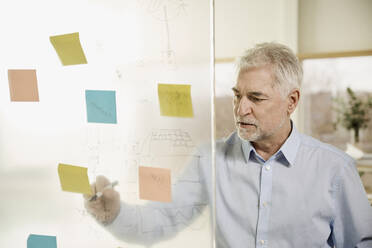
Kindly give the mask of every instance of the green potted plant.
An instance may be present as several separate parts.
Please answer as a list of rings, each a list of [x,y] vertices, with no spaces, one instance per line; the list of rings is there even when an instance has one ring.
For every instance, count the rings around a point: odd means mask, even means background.
[[[367,128],[369,121],[369,114],[372,109],[372,97],[370,96],[365,98],[357,97],[352,89],[348,87],[347,90],[347,101],[343,98],[339,97],[335,99],[336,105],[335,109],[337,113],[337,118],[335,124],[335,128],[337,125],[341,125],[348,130],[352,130],[353,134],[354,142],[357,144],[359,141],[359,131],[362,129]]]

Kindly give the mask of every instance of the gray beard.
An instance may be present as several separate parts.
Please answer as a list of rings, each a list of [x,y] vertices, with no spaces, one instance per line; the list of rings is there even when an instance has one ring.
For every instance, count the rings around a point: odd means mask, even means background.
[[[239,128],[239,126],[235,127],[237,128],[237,132],[240,139],[252,142],[266,138],[271,136],[274,134],[283,127],[286,121],[286,119],[284,116],[279,125],[268,133],[267,134],[263,134],[261,129],[260,128],[258,124],[255,132],[249,136],[247,138],[247,135],[244,135],[245,131],[244,129]]]

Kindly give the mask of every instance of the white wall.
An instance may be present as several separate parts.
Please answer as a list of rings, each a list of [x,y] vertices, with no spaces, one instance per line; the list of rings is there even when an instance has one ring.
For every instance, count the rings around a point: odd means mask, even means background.
[[[299,53],[311,53],[334,52],[372,49],[372,0],[299,0]]]
[[[297,36],[298,0],[263,0],[259,1],[255,0],[215,0],[216,18],[216,58],[232,58],[240,55],[247,49],[256,43],[262,42],[275,41],[283,43],[289,46],[297,53]]]

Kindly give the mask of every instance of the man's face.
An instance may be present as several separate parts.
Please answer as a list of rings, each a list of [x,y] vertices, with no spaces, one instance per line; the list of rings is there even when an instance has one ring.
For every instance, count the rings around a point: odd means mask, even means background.
[[[255,142],[266,140],[271,140],[281,136],[284,129],[282,127],[289,122],[288,103],[287,99],[282,97],[278,88],[279,87],[273,87],[273,79],[271,66],[267,65],[266,66],[256,67],[240,73],[236,85],[233,89],[234,93],[234,114],[235,124],[239,135],[242,139]]]

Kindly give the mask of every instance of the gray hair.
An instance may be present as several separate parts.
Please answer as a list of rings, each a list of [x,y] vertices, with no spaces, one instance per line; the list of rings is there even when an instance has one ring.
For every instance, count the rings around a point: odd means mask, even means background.
[[[253,67],[255,67],[267,65],[271,65],[273,70],[274,81],[278,87],[283,97],[287,95],[291,90],[296,88],[299,89],[302,78],[303,72],[301,64],[296,56],[289,47],[275,42],[271,42],[269,43],[262,43],[258,44],[254,47],[246,51],[243,56],[238,59],[237,64],[237,75]]]

